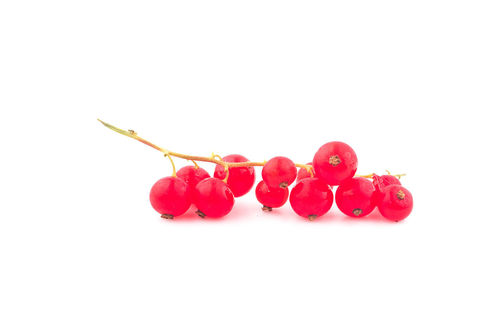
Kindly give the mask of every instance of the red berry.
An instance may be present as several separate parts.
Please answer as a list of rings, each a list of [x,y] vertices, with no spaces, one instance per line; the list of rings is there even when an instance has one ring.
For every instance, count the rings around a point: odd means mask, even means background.
[[[381,176],[375,175],[372,176],[373,180],[373,185],[375,186],[376,190],[380,191],[385,187],[394,184],[401,185],[401,183],[398,178],[392,175],[383,175]]]
[[[300,168],[297,174],[296,182],[298,183],[301,180],[305,178],[315,177],[314,169],[312,169],[312,175],[313,173],[312,177],[311,174],[308,170],[304,168]],[[306,164],[312,166],[312,162]]]
[[[207,178],[197,183],[194,204],[198,209],[197,213],[202,217],[209,217],[216,218],[225,216],[232,210],[234,203],[234,196],[226,183],[217,178]]]
[[[301,216],[313,220],[317,217],[324,215],[331,207],[333,203],[333,194],[329,186],[321,180],[317,178],[305,178],[295,185],[295,187],[291,190],[290,197],[290,203],[294,211]]]
[[[183,180],[187,183],[188,187],[188,195],[191,203],[193,201],[195,192],[195,188],[198,183],[202,180],[206,178],[210,177],[208,172],[202,168],[194,166],[185,166],[177,171],[176,176]]]
[[[181,179],[177,177],[173,177],[169,176],[161,179],[156,182],[151,189],[150,194],[150,201],[154,209],[165,218],[171,219],[174,217],[184,214],[188,209],[190,205],[188,194],[188,185]]]
[[[257,199],[263,206],[263,210],[269,211],[275,208],[283,206],[286,202],[288,198],[289,191],[287,187],[283,188],[276,188],[270,189],[264,181],[260,181],[257,186],[255,191]]]
[[[255,181],[255,172],[254,167],[230,167],[229,170],[229,176],[227,180],[227,184],[233,193],[235,197],[239,197],[244,195],[250,191]],[[224,157],[222,161],[229,162],[248,162],[249,160],[243,156],[237,154],[233,154]],[[213,176],[222,180],[226,178],[226,173],[223,165],[217,165]]]
[[[375,200],[374,198],[375,188],[370,180],[360,177],[356,177],[344,181],[337,189],[335,196],[336,203],[339,209],[345,214],[352,217],[364,217],[373,211],[375,207]]]
[[[357,169],[358,160],[354,150],[348,145],[342,142],[335,141],[327,143],[320,147],[316,153],[313,160],[313,165],[316,176],[332,186],[337,185],[346,180],[353,177]]]
[[[387,219],[395,221],[399,221],[404,219],[409,216],[412,210],[413,206],[413,199],[411,193],[405,188],[400,185],[390,185],[384,188],[382,198],[378,207],[381,214]]]
[[[394,184],[401,185],[401,184],[398,178],[392,175],[383,175],[381,176],[375,175],[372,176],[373,180],[373,184],[376,190],[375,195],[375,200],[376,205],[379,205],[382,197],[384,188],[390,185]]]
[[[278,156],[271,159],[265,164],[262,170],[262,177],[264,181],[265,181],[269,188],[284,188],[292,184],[295,179],[297,175],[297,170],[294,162],[289,159],[285,157]]]

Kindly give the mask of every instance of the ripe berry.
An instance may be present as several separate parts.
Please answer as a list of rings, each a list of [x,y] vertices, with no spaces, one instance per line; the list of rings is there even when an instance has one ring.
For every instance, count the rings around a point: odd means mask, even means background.
[[[209,173],[201,167],[191,166],[185,166],[177,171],[176,176],[183,180],[187,183],[188,187],[188,194],[191,204],[194,198],[195,188],[198,183],[202,180],[206,178],[210,177]]]
[[[233,193],[236,198],[242,196],[250,191],[255,181],[255,172],[254,167],[230,167],[229,170],[229,176],[227,180],[227,184]],[[224,156],[223,161],[228,162],[246,162],[250,160],[241,155],[235,154]],[[223,165],[217,165],[213,176],[222,180],[226,178],[226,173]]]
[[[198,208],[197,214],[203,218],[204,216],[215,218],[221,217],[227,215],[232,210],[234,203],[234,196],[226,183],[217,178],[207,178],[197,183],[194,201],[195,206]]]
[[[327,143],[320,147],[316,153],[313,160],[313,165],[316,176],[332,186],[337,185],[346,180],[353,177],[357,169],[357,164],[358,162],[357,157],[353,149],[348,145],[342,142],[335,141]]]
[[[313,177],[315,176],[314,169],[312,169],[312,175],[313,173],[312,177],[311,174],[308,170],[304,168],[300,168],[297,174],[296,182],[298,183],[301,179]],[[312,166],[312,162],[308,163],[306,164]]]
[[[344,181],[337,189],[335,196],[336,203],[339,209],[345,214],[352,217],[364,217],[373,211],[375,207],[375,200],[374,198],[375,188],[370,180],[360,177],[356,177]]]
[[[382,191],[383,192],[384,188],[390,185],[394,184],[401,185],[401,184],[398,178],[392,175],[384,175],[380,176],[376,175],[372,175],[373,180],[373,184],[375,188],[376,192],[374,193],[375,197],[375,204],[378,205],[380,204],[380,201],[383,195]]]
[[[289,191],[287,187],[283,188],[276,188],[270,189],[264,181],[260,181],[257,186],[255,191],[257,199],[263,206],[262,210],[270,211],[274,208],[280,207],[284,205],[288,199]]]
[[[290,203],[294,211],[299,215],[312,221],[317,217],[324,215],[331,207],[333,203],[333,193],[327,184],[318,178],[305,178],[295,185],[295,187],[291,190],[290,197]]]
[[[262,170],[262,177],[264,181],[265,181],[269,188],[284,188],[292,184],[295,179],[297,175],[297,170],[294,162],[289,159],[285,157],[278,156],[271,159],[265,164]]]
[[[378,206],[380,213],[386,218],[390,220],[397,221],[403,220],[411,213],[413,206],[413,199],[411,193],[405,188],[400,185],[388,185],[383,191],[383,195]]]
[[[188,185],[181,178],[169,176],[161,179],[156,182],[151,189],[150,194],[150,200],[151,204],[156,211],[161,214],[163,218],[172,219],[177,216],[184,214],[188,209],[190,205],[188,194]]]

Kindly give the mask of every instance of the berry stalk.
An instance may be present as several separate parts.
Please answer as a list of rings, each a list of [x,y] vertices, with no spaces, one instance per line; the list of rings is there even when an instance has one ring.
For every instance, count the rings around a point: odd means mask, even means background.
[[[355,177],[370,178],[371,178],[375,175],[377,174],[374,173],[370,173],[372,174],[362,175],[357,175],[356,173]],[[389,173],[386,175],[391,175],[398,178],[399,179],[404,176],[406,176],[406,174],[405,173],[399,174],[392,174],[388,171],[385,172]]]
[[[227,162],[223,161],[219,155],[212,154],[212,157],[207,157],[190,155],[174,152],[158,146],[152,143],[141,137],[133,130],[124,130],[116,127],[99,119],[98,119],[104,126],[118,133],[134,139],[159,151],[163,153],[167,157],[171,160],[173,167],[174,166],[170,156],[181,158],[195,162],[196,161],[208,162],[221,165],[226,169],[233,167],[240,167],[261,166],[265,165],[266,161],[260,162]],[[312,166],[305,164],[300,164],[296,163],[295,166],[299,168],[303,168],[307,170],[312,174]],[[174,176],[175,174],[175,166],[174,168]]]

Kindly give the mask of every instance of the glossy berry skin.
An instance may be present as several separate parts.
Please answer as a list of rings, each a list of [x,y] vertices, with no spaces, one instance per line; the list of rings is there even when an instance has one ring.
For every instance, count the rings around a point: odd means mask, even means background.
[[[300,216],[313,220],[317,217],[324,215],[331,207],[333,203],[333,194],[329,186],[321,180],[317,178],[304,178],[294,186],[290,193],[290,203],[293,210]]]
[[[187,183],[188,187],[188,195],[191,203],[194,199],[195,188],[198,183],[202,180],[210,177],[209,173],[201,167],[191,166],[185,166],[178,170],[176,174],[178,178],[182,179]]]
[[[363,217],[371,213],[376,206],[375,201],[375,188],[370,180],[360,177],[356,177],[344,181],[337,189],[335,196],[336,203],[339,209],[345,214],[352,217]]]
[[[194,201],[195,206],[198,208],[198,213],[201,217],[208,216],[206,217],[217,218],[222,217],[228,214],[232,210],[234,203],[234,196],[226,183],[217,178],[207,178],[197,183]]]
[[[288,186],[293,183],[296,178],[297,174],[297,169],[293,161],[285,157],[279,156],[271,159],[265,164],[262,170],[262,177],[264,181],[270,189],[277,188],[284,188]]]
[[[384,175],[380,176],[376,175],[373,175],[373,184],[375,188],[376,192],[374,193],[375,197],[376,205],[379,205],[382,197],[384,188],[390,185],[394,184],[401,185],[401,184],[398,178],[392,175]]]
[[[313,161],[313,165],[316,176],[324,181],[328,184],[333,186],[338,185],[344,181],[353,177],[357,169],[358,160],[354,150],[348,145],[342,142],[334,141],[325,144],[319,148],[314,157]]]
[[[161,179],[156,182],[151,189],[150,194],[150,200],[151,204],[156,211],[166,218],[172,218],[183,214],[188,210],[190,203],[188,196],[188,185],[181,179],[177,177],[173,177],[169,176]]]
[[[373,175],[373,183],[376,189],[376,190],[381,191],[385,187],[394,184],[401,185],[401,184],[398,178],[392,175],[384,175],[380,176],[376,175]]]
[[[383,191],[383,195],[379,205],[378,206],[379,210],[383,217],[395,221],[399,221],[404,219],[409,216],[412,210],[413,206],[413,199],[411,193],[407,189],[400,185],[390,185],[385,187]]]
[[[227,182],[228,185],[235,197],[239,197],[244,195],[250,191],[254,184],[255,180],[255,171],[254,167],[230,167],[229,170],[229,176]],[[241,155],[235,154],[224,156],[223,161],[228,162],[246,162],[250,160]],[[226,173],[222,165],[217,165],[213,176],[222,180],[226,177]]]
[[[310,178],[315,176],[314,169],[312,170],[313,174],[313,176],[311,176],[311,173],[304,168],[300,168],[297,174],[296,182],[298,183],[301,180],[305,178]],[[310,162],[306,164],[309,165],[313,166],[312,165],[312,162]]]
[[[260,181],[257,186],[255,191],[257,200],[264,206],[271,208],[275,208],[283,206],[286,202],[288,198],[289,192],[288,187],[282,188],[278,188],[270,189],[264,181]]]

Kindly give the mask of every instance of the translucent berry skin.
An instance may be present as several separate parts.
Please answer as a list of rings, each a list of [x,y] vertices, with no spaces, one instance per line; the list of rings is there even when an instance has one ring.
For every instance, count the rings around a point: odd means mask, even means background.
[[[173,177],[169,176],[161,179],[156,182],[151,189],[150,194],[150,202],[154,209],[159,213],[163,215],[168,215],[174,217],[184,214],[189,209],[190,203],[188,195],[188,185],[181,179],[177,177]]]
[[[227,182],[228,185],[235,197],[239,197],[244,195],[249,192],[252,188],[254,184],[255,180],[255,171],[254,167],[233,167],[229,169],[229,176]],[[223,157],[223,161],[228,162],[248,162],[249,160],[243,156],[237,154],[234,154]],[[226,178],[226,173],[222,165],[217,165],[213,176],[222,180]]]
[[[407,189],[400,185],[389,185],[383,189],[383,195],[379,205],[378,206],[379,210],[383,217],[395,221],[399,221],[404,219],[409,216],[413,208],[413,199],[411,193]]]
[[[204,216],[215,218],[226,216],[232,210],[234,203],[234,196],[226,183],[217,178],[207,178],[197,183],[194,201],[195,205],[202,214]]]
[[[331,208],[334,199],[333,194],[329,186],[321,180],[317,178],[304,178],[294,186],[290,193],[290,203],[292,208],[298,215],[312,220],[325,214]]]
[[[384,175],[380,176],[376,175],[373,175],[373,184],[375,188],[376,192],[374,193],[375,195],[375,202],[378,206],[383,195],[383,189],[388,186],[393,184],[400,185],[402,185],[401,184],[398,178],[392,175]]]
[[[334,141],[325,144],[319,148],[314,157],[313,161],[313,165],[316,176],[324,181],[328,184],[334,186],[339,184],[348,179],[353,177],[357,169],[358,162],[357,157],[353,149],[348,145],[342,142]]]
[[[280,207],[284,205],[288,199],[289,192],[288,188],[278,188],[270,189],[264,181],[260,181],[257,186],[255,191],[257,200],[264,206],[272,208],[276,208]]]
[[[298,183],[301,180],[305,178],[310,178],[315,176],[314,169],[312,170],[313,174],[313,176],[311,176],[311,173],[304,168],[300,168],[297,174],[296,182]],[[313,166],[312,165],[312,162],[310,162],[306,164],[309,165]]]
[[[185,166],[178,170],[176,174],[178,178],[182,179],[187,183],[188,187],[188,195],[191,204],[194,199],[195,188],[198,183],[202,180],[210,177],[209,173],[201,167],[191,166]]]
[[[360,177],[356,177],[344,181],[337,189],[335,196],[336,204],[341,211],[348,216],[355,217],[363,217],[371,213],[376,206],[375,199],[375,188],[370,180]]]
[[[279,156],[271,159],[265,164],[262,170],[262,178],[269,188],[284,188],[288,186],[293,183],[296,178],[297,174],[297,169],[293,161],[285,157]]]

